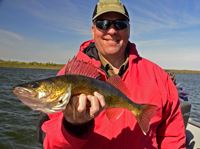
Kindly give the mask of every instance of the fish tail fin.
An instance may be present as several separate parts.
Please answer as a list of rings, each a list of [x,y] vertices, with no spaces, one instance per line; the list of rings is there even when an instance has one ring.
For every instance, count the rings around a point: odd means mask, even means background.
[[[158,107],[155,105],[146,104],[142,104],[138,113],[136,115],[135,112],[131,111],[134,113],[138,123],[140,126],[144,134],[145,136],[148,131],[150,126],[150,122],[151,118],[155,115],[156,112]]]

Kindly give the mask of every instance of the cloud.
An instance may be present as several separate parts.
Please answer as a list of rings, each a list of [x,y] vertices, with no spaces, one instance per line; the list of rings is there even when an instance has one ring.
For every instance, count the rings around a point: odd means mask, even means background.
[[[26,62],[30,62],[34,61],[41,62],[52,62],[62,64],[64,64],[78,52],[79,45],[77,43],[73,43],[70,41],[65,41],[64,43],[50,42],[51,41],[47,42],[42,41],[32,38],[27,38],[19,42],[18,40],[4,40],[4,42],[0,42],[0,59],[7,60],[14,60]]]
[[[154,1],[156,0],[150,1],[145,0],[143,1],[136,2],[134,3],[130,3],[129,8],[131,15],[131,26],[132,24],[134,30],[134,34],[137,35],[147,32],[152,32],[162,30],[183,29],[187,29],[195,26],[200,25],[200,16],[196,14],[200,14],[199,9],[191,10],[196,4],[193,2],[192,4],[185,1],[177,2],[177,0],[175,4],[175,2],[170,0],[168,1]]]
[[[1,49],[3,45],[11,46],[12,45],[16,45],[17,42],[21,42],[25,39],[20,35],[9,31],[4,30],[0,30],[0,43]]]
[[[25,13],[27,13],[33,17],[34,19],[40,21],[40,26],[46,29],[47,28],[51,30],[69,34],[69,30],[74,31],[78,34],[87,35],[91,35],[90,30],[91,22],[87,21],[86,20],[84,14],[79,10],[83,10],[77,7],[79,6],[69,0],[50,1],[47,3],[43,3],[43,1],[31,0],[27,1],[19,0],[15,0],[18,2],[15,2],[16,6],[14,6],[18,9],[22,9]],[[35,22],[33,23],[37,22],[36,20]]]
[[[0,31],[0,38],[4,37],[5,39],[5,37],[14,39],[22,41],[23,39],[24,38],[20,35],[9,31],[1,30]]]

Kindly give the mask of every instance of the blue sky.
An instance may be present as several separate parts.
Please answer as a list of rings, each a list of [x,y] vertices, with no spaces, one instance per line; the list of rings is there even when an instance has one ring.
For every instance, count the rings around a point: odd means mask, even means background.
[[[81,43],[92,38],[91,33],[91,19],[94,8],[98,0],[0,0],[0,59],[7,60],[30,62],[34,61],[41,62],[52,62],[62,64],[64,64],[78,52]],[[154,62],[165,69],[177,69],[200,70],[200,0],[120,0],[127,8],[130,16],[131,32],[130,41],[136,44],[138,52],[141,56]]]

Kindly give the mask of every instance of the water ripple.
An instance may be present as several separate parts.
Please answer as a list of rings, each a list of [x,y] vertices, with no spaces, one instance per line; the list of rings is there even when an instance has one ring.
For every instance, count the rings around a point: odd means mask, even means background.
[[[38,118],[39,112],[31,110],[30,108],[26,106],[15,96],[11,93],[11,91],[12,87],[18,84],[26,82],[43,78],[54,76],[57,74],[57,70],[45,70],[39,69],[7,68],[0,67],[0,100],[1,102],[0,107],[1,105],[0,112],[0,149],[28,149],[26,148],[33,149],[42,149],[42,145],[38,142],[36,134],[36,123]]]

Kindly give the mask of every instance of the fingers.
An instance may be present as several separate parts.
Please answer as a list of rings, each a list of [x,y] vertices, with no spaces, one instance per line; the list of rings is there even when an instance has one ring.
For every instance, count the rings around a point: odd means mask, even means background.
[[[95,91],[94,96],[90,95],[86,96],[85,94],[80,94],[79,96],[75,96],[70,99],[70,103],[67,105],[65,110],[64,111],[64,116],[67,121],[73,124],[81,124],[85,123],[89,121],[95,117],[99,115],[99,114],[103,109],[105,106],[105,102],[104,97],[100,94],[96,92]],[[86,105],[90,105],[90,108],[86,108],[89,107]]]
[[[85,113],[85,108],[87,101],[86,95],[84,94],[80,94],[82,95],[76,96],[73,98],[72,98],[71,102],[73,117],[74,120],[80,117],[83,117]]]
[[[89,95],[87,97],[91,104],[91,106],[88,112],[89,112],[90,117],[93,117],[94,115],[94,117],[98,115],[100,110],[100,107],[99,102],[97,98],[97,97]]]
[[[78,119],[76,120],[78,120],[85,117],[86,113],[86,110],[87,98],[85,94],[80,94],[82,95],[76,96],[75,97],[70,100],[72,100],[72,104],[75,108],[75,110],[73,112],[74,116],[75,114],[74,120]]]
[[[94,92],[94,97],[95,95],[98,99],[101,107],[104,108],[105,108],[106,105],[105,102],[104,96],[97,92]]]
[[[85,94],[81,94],[79,97],[79,99],[76,105],[77,109],[77,112],[82,113],[84,113],[86,109],[87,98]]]
[[[91,120],[92,119],[89,115],[86,108],[87,100],[87,98],[85,94],[80,94],[80,95],[72,97],[70,100],[70,103],[65,107],[67,108],[63,111],[64,115],[64,118],[69,122],[76,125],[82,124],[87,122]]]
[[[89,95],[87,96],[89,101],[90,101],[91,105],[90,110],[90,115],[94,115],[94,117],[98,116],[100,112],[104,109],[105,105],[105,101],[103,95],[99,94],[98,92],[94,92],[94,96]]]

